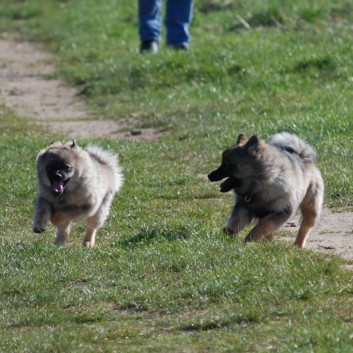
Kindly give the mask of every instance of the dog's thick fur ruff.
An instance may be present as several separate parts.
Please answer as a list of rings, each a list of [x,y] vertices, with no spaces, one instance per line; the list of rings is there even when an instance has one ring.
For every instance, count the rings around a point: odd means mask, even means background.
[[[283,132],[273,136],[268,143],[258,139],[255,135],[248,140],[243,134],[239,135],[236,144],[225,150],[222,156],[222,163],[220,167],[208,175],[210,181],[214,182],[227,178],[219,187],[223,193],[234,189],[236,202],[224,230],[228,233],[237,234],[254,219],[258,219],[258,222],[245,238],[246,241],[272,240],[274,233],[300,209],[302,217],[300,228],[294,244],[303,249],[309,233],[319,220],[322,209],[324,190],[324,183],[320,172],[315,165],[316,154],[312,147],[298,137],[289,133]]]

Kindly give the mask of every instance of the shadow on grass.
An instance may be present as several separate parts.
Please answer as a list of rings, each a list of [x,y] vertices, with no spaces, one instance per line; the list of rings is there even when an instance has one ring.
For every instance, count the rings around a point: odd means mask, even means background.
[[[215,317],[211,316],[207,318],[201,318],[192,323],[185,324],[180,326],[179,329],[186,332],[197,331],[207,331],[217,329],[228,328],[235,325],[243,327],[253,323],[259,323],[262,319],[262,315],[258,309],[248,310],[243,313],[236,314],[232,313],[228,313],[227,315],[222,314]]]
[[[141,230],[138,233],[120,241],[119,245],[127,247],[129,246],[136,245],[142,243],[146,244],[147,243],[152,243],[165,240],[168,241],[173,241],[186,239],[190,238],[190,230],[184,227],[176,228],[178,229],[173,229],[154,227],[148,227]]]
[[[303,73],[307,72],[308,70],[315,69],[319,71],[325,71],[332,72],[336,70],[336,65],[332,58],[328,57],[325,57],[321,58],[316,58],[302,61],[297,63],[292,70],[295,74],[296,72]]]
[[[217,194],[215,194],[212,192],[208,193],[202,194],[184,194],[178,193],[180,194],[174,193],[176,194],[163,195],[155,196],[156,199],[170,201],[177,200],[186,201],[201,200],[218,199],[216,200],[221,199],[222,195],[221,193]]]
[[[206,14],[213,12],[223,11],[227,11],[233,8],[235,5],[234,1],[230,0],[226,1],[227,2],[222,2],[215,0],[210,0],[202,2],[199,6],[200,12]]]

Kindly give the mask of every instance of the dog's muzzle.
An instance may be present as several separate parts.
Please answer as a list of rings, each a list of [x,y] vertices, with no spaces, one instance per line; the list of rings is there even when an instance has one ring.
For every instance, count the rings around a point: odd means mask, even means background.
[[[209,174],[208,175],[208,179],[212,182],[220,181],[226,177],[223,172],[221,168],[221,167],[217,169]]]
[[[220,184],[220,191],[223,192],[227,192],[241,186],[241,180],[237,178],[232,177],[228,175],[225,175],[224,170],[222,166],[217,169],[209,174],[208,175],[208,179],[212,182],[214,182],[222,180],[226,178],[228,178]]]

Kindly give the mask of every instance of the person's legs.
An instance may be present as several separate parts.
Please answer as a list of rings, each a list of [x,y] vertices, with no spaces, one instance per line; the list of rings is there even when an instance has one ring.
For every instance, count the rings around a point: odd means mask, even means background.
[[[166,7],[166,16],[167,38],[167,44],[176,47],[183,48],[187,48],[190,41],[189,27],[192,17],[193,4],[193,0],[168,0]]]
[[[139,33],[141,41],[154,41],[159,42],[160,38],[161,26],[161,12],[162,0],[138,0],[138,6],[139,28]]]

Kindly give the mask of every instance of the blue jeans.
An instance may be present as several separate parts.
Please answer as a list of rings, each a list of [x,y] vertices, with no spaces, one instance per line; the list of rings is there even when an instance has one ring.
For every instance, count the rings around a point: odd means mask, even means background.
[[[192,18],[193,0],[167,0],[166,7],[166,12],[165,23],[167,31],[167,44],[176,46],[190,43],[189,26]],[[138,7],[139,25],[139,33],[141,41],[160,41],[162,22],[162,0],[138,0],[139,9]]]

